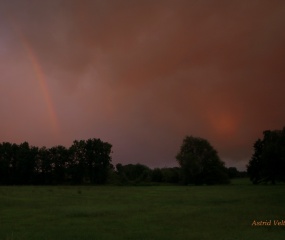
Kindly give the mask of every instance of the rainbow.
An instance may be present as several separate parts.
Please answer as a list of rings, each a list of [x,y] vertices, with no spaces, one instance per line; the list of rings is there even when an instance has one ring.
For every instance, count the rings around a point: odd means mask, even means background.
[[[49,89],[44,72],[38,59],[31,45],[27,39],[23,34],[20,34],[21,42],[25,49],[32,66],[41,90],[47,109],[53,131],[56,135],[59,134],[59,125],[57,116],[53,102],[51,96]]]
[[[47,108],[47,112],[49,117],[52,130],[54,134],[54,136],[59,136],[60,131],[58,119],[49,89],[44,72],[33,48],[29,41],[20,29],[19,26],[17,19],[12,15],[7,14],[6,17],[11,26],[14,30],[16,34],[19,38],[21,43],[22,43],[23,47],[27,53],[29,59],[31,64],[37,80],[41,91]]]

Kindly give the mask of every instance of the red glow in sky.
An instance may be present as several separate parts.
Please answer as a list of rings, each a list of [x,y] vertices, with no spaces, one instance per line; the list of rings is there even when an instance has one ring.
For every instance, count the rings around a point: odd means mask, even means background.
[[[0,140],[19,143],[25,141],[37,146],[71,145],[74,139],[100,138],[113,144],[113,162],[146,164],[151,167],[176,166],[175,156],[185,135],[192,135],[208,139],[228,166],[236,166],[243,169],[251,156],[253,144],[265,129],[279,129],[285,126],[285,104],[284,100],[285,78],[284,66],[285,60],[285,2],[281,0],[222,1],[162,0],[153,1],[143,0],[111,0],[107,1],[61,0],[40,1],[28,0],[1,0],[0,7],[0,108],[1,113]],[[19,31],[28,41],[29,51],[19,35]]]

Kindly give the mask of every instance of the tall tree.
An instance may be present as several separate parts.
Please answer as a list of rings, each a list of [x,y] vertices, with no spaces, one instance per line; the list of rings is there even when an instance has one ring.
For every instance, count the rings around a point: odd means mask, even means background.
[[[196,184],[219,184],[228,183],[229,181],[225,166],[218,156],[217,151],[212,147],[208,141],[202,138],[195,137],[191,136],[186,136],[183,142],[179,152],[176,157],[176,158],[182,169],[185,184],[193,183]]]
[[[106,142],[104,142],[99,139],[89,139],[86,141],[83,140],[79,141],[74,141],[70,149],[71,159],[71,166],[73,179],[75,183],[88,182],[98,184],[102,184],[106,183],[110,167],[111,161],[111,155],[110,157],[112,145]]]
[[[69,173],[71,177],[71,180],[73,184],[80,184],[85,181],[84,180],[84,176],[86,176],[86,154],[85,143],[84,139],[79,141],[75,140],[72,145],[69,149],[70,158],[69,161]]]
[[[106,142],[104,142],[99,139],[88,139],[85,143],[86,153],[86,157],[87,165],[89,172],[89,176],[91,183],[102,184],[106,183],[110,167],[111,161],[111,155],[110,157],[112,145]]]
[[[34,168],[35,170],[35,161],[37,153],[37,149],[29,146],[28,142],[24,142],[17,146],[16,155],[16,184],[30,184],[33,182],[35,173]]]
[[[247,170],[251,180],[255,184],[263,182],[270,182],[274,184],[278,181],[285,181],[285,126],[282,130],[278,130],[272,131],[268,130],[263,132],[263,139],[259,139],[255,142],[254,147],[254,152],[247,166]]]
[[[53,180],[55,184],[62,184],[66,179],[68,163],[69,156],[68,151],[64,146],[59,146],[53,147],[49,149],[49,153],[51,161],[52,167],[53,176]]]
[[[13,157],[12,144],[7,142],[3,142],[0,146],[0,183],[3,184],[11,184],[12,182],[12,159]]]
[[[36,172],[37,184],[52,184],[54,183],[53,178],[53,168],[52,159],[49,152],[49,149],[45,147],[41,147],[38,151],[36,158],[36,162],[35,166]]]

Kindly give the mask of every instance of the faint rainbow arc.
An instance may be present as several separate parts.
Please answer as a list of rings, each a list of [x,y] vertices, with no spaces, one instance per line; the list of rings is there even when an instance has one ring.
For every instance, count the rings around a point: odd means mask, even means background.
[[[48,112],[49,117],[51,122],[52,128],[55,134],[59,134],[59,125],[56,112],[54,108],[54,106],[47,83],[44,73],[44,72],[38,59],[35,53],[28,40],[21,34],[20,36],[21,40],[22,43],[27,53],[34,71],[40,87]]]

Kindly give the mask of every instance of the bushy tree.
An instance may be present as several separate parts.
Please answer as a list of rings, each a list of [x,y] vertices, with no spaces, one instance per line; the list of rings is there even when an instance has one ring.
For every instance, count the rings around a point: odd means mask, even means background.
[[[183,180],[185,184],[221,184],[228,183],[229,181],[226,169],[223,162],[219,158],[216,150],[212,147],[208,141],[202,138],[195,137],[191,136],[186,136],[183,141],[182,145],[179,152],[176,157],[177,161],[181,167],[183,176]]]
[[[263,139],[259,139],[255,142],[254,147],[254,152],[247,166],[247,170],[251,180],[255,184],[263,182],[270,182],[274,184],[278,181],[285,182],[285,127],[281,130],[277,130],[273,131],[268,130],[263,132]]]

